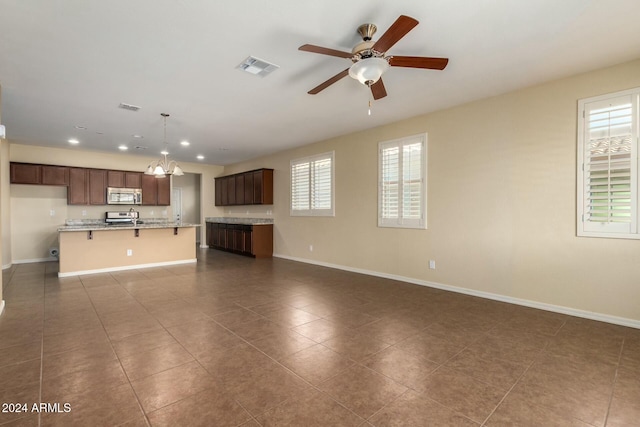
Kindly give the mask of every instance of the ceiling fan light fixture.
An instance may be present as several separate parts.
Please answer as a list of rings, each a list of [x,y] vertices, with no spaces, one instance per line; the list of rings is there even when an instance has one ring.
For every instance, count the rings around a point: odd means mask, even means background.
[[[378,57],[372,57],[368,58],[365,58],[353,64],[349,69],[349,75],[364,85],[370,86],[378,81],[382,75],[390,66],[386,59]]]

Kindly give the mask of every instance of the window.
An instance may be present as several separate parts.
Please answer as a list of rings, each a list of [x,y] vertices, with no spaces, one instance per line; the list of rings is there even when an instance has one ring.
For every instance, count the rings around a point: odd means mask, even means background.
[[[638,228],[638,127],[639,118],[638,105],[640,88],[581,100],[578,105],[578,150],[577,209],[578,236],[631,238],[639,239]]]
[[[379,185],[378,208],[378,227],[426,228],[426,134],[422,134],[386,142],[379,143]]]
[[[334,152],[330,152],[314,156],[297,159],[291,161],[291,204],[290,214],[294,216],[334,216],[334,171],[333,167],[334,161]]]

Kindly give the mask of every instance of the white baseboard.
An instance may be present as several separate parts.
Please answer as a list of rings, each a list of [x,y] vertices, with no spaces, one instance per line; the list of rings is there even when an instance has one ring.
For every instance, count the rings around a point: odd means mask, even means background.
[[[58,273],[58,277],[66,277],[80,275],[103,273],[136,269],[142,269],[146,268],[168,266],[195,263],[197,262],[197,259],[187,259],[189,260],[184,260],[164,262],[143,264],[126,266],[99,269],[78,271],[61,273],[61,272]]]
[[[640,320],[625,318],[594,312],[539,302],[492,293],[426,281],[409,277],[356,268],[342,265],[329,263],[284,255],[280,254],[273,254],[274,257],[332,268],[357,273],[378,277],[396,280],[428,287],[499,301],[568,315],[640,329]]]
[[[28,259],[20,260],[12,260],[13,265],[14,264],[19,264],[36,263],[43,262],[58,261],[58,258],[53,257],[49,257],[47,258]]]
[[[5,302],[4,300],[0,300],[0,315],[1,317],[4,311],[5,306]]]
[[[209,247],[209,245],[200,245],[199,247],[203,249],[208,249]]]
[[[4,270],[10,268],[12,265],[12,263],[8,263],[10,264],[2,265],[2,270]]]

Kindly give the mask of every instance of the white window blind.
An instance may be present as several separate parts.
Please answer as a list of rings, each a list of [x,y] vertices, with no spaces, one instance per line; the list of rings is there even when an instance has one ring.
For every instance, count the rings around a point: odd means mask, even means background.
[[[611,237],[640,238],[638,231],[638,100],[640,90],[632,90],[583,100],[579,102],[578,173],[578,235],[597,237]]]
[[[334,216],[334,211],[333,195],[334,193],[334,174],[333,169],[334,157],[334,153],[330,152],[314,156],[297,159],[291,161],[291,207],[290,211],[291,215],[310,216]]]
[[[401,139],[379,143],[379,203],[378,226],[386,227],[426,228],[426,135],[417,135]]]

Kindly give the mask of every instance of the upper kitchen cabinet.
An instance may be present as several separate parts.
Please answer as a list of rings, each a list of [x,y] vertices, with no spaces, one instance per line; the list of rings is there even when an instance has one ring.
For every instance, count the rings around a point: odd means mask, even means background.
[[[157,205],[162,206],[169,206],[171,203],[170,199],[171,195],[171,187],[170,189],[171,180],[169,176],[163,178],[156,178],[157,184]]]
[[[107,177],[108,187],[123,188],[142,188],[142,173],[138,172],[129,172],[125,171],[109,170],[107,173]]]
[[[69,183],[69,168],[64,166],[42,165],[38,164],[18,163],[11,162],[10,167],[10,182],[13,184],[25,184],[50,185],[67,186]]]
[[[215,178],[215,206],[221,206],[246,205],[269,205],[273,204],[273,169],[261,169]]]
[[[62,166],[42,165],[42,185],[49,185],[68,186],[69,182],[69,168]]]
[[[156,178],[155,176],[142,174],[141,177],[142,199],[142,205],[153,205],[166,206],[170,205],[171,188],[170,184],[171,182],[169,176],[162,178]]]
[[[143,175],[141,180],[142,198],[142,205],[157,205],[157,183],[156,181],[161,178],[156,178],[152,175]]]
[[[70,205],[106,205],[107,170],[76,168],[71,167],[69,170],[69,182],[67,194],[68,199],[67,203]]]
[[[98,169],[88,169],[89,187],[89,204],[94,205],[106,205],[107,203],[106,197],[107,181],[107,171]]]
[[[73,168],[69,168],[69,184],[67,193],[68,199],[67,203],[70,205],[87,205],[89,200],[88,173],[86,169],[82,168]]]
[[[42,174],[42,165],[19,163],[13,163],[13,161],[10,165],[10,182],[14,184],[41,184]]]

